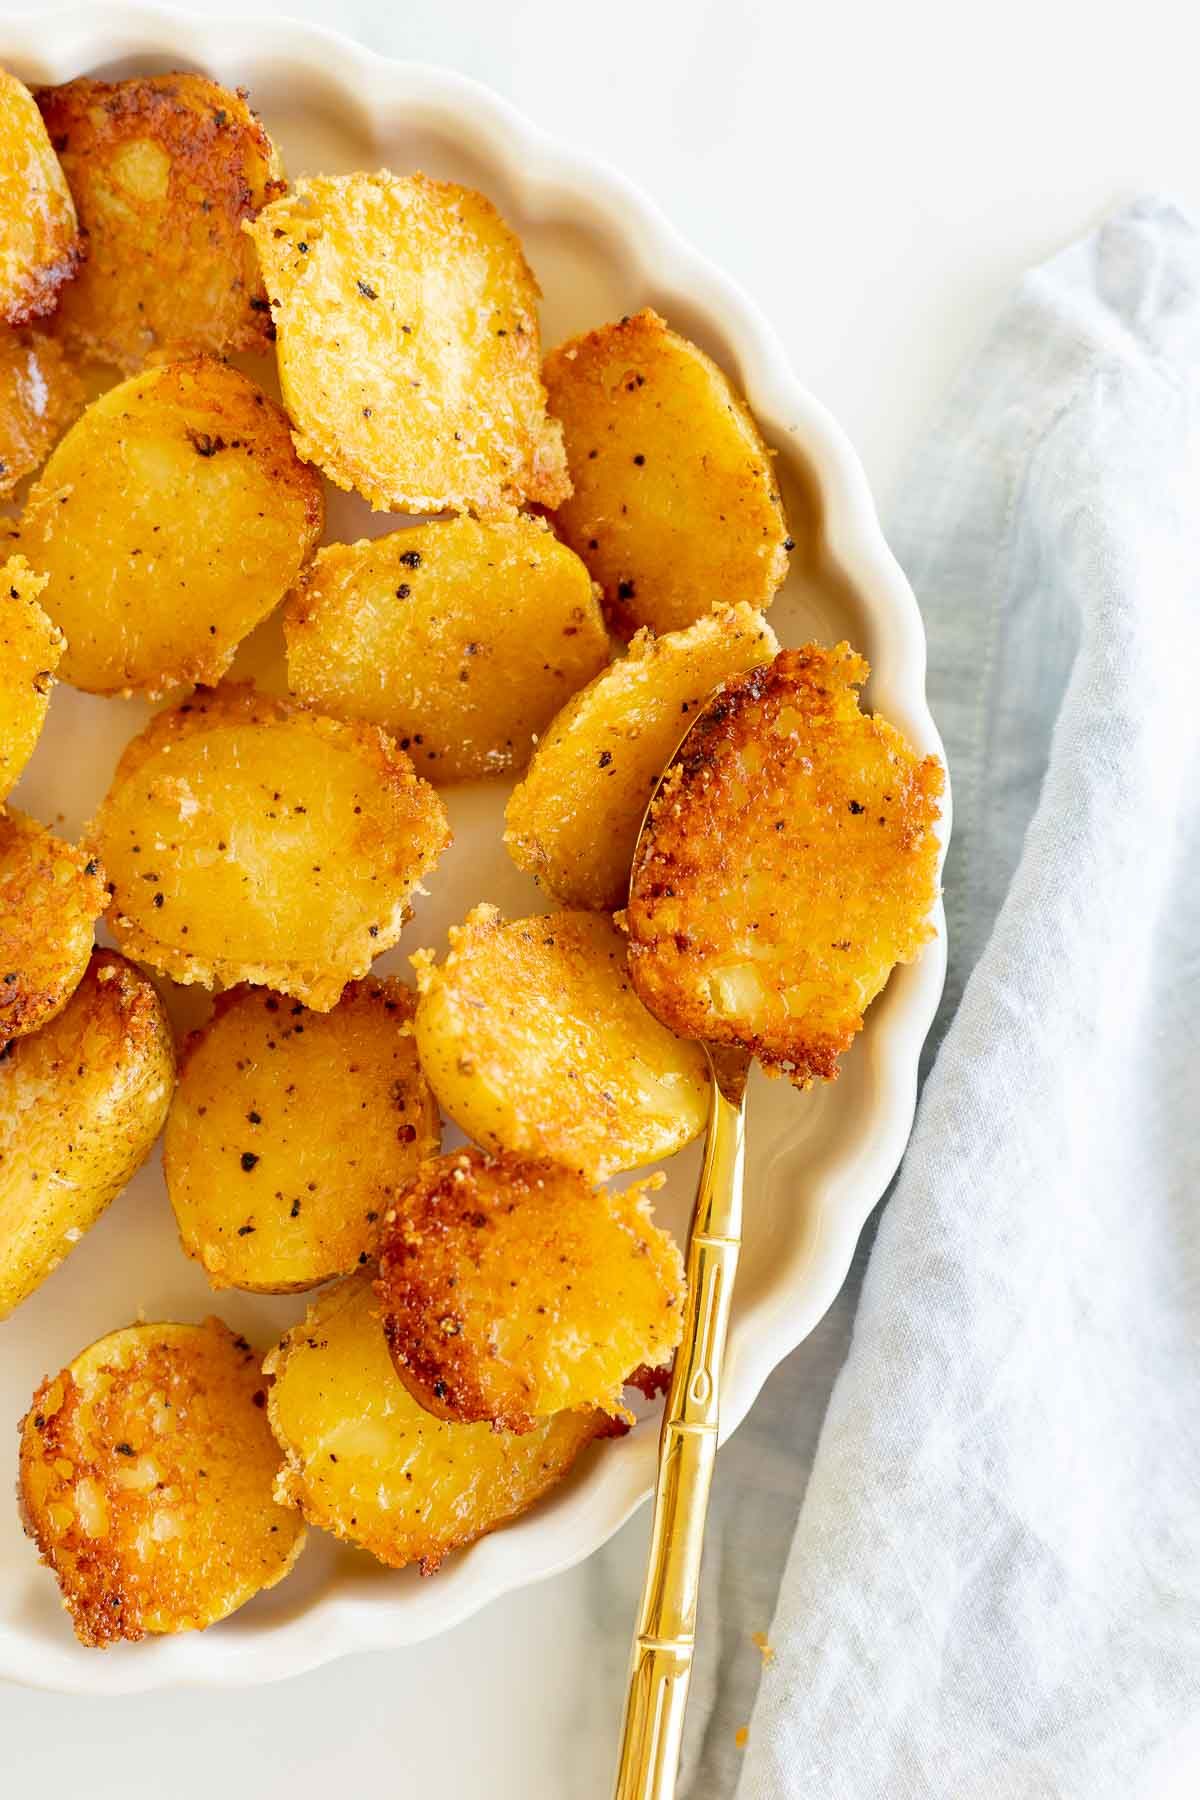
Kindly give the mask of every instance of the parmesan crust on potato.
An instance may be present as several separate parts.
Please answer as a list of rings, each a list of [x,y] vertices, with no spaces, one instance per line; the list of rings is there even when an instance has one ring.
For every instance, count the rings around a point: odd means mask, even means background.
[[[53,1272],[145,1161],[163,1124],[174,1081],[174,1047],[170,1025],[151,982],[114,952],[96,951],[67,1004],[42,1029],[12,1045],[0,1068],[0,1319],[6,1316]]]
[[[516,238],[487,199],[457,184],[384,172],[304,179],[250,224],[274,314],[281,385],[302,457],[317,464],[338,487],[357,489],[378,511],[507,513],[529,501],[555,506],[570,492],[560,428],[547,414],[540,369],[537,285]]]
[[[701,1050],[676,1038],[642,1006],[628,978],[625,941],[605,915],[570,911],[506,922],[492,905],[479,905],[450,934],[449,954],[439,967],[428,950],[413,955],[420,993],[415,1029],[423,1069],[445,1112],[476,1141],[490,1148],[549,1158],[598,1178],[646,1164],[679,1150],[704,1129],[708,1106],[707,1064]]]
[[[196,73],[139,76],[113,83],[84,78],[37,91],[36,100],[70,186],[87,243],[87,261],[60,306],[59,327],[71,348],[131,373],[154,359],[268,348],[273,333],[252,247],[242,233],[242,224],[284,188],[278,155],[242,91],[232,92]]]
[[[792,548],[768,450],[745,403],[716,364],[649,309],[566,342],[547,356],[544,373],[552,414],[562,422],[573,492],[555,511],[555,526],[600,582],[611,623],[625,636],[646,625],[659,632],[682,629],[706,615],[714,603],[744,602],[762,610],[783,582]]]
[[[495,1430],[488,1424],[448,1424],[422,1409],[399,1380],[388,1354],[369,1273],[363,1272],[324,1292],[263,1365],[272,1380],[268,1393],[269,1420],[287,1461],[275,1488],[280,1500],[299,1509],[308,1521],[366,1549],[397,1569],[417,1562],[423,1574],[432,1574],[449,1554],[520,1515],[566,1474],[582,1447],[611,1428],[602,1412],[563,1412],[523,1436]]]
[[[47,713],[55,670],[63,654],[66,640],[37,602],[48,581],[45,576],[33,573],[24,557],[16,553],[0,567],[0,802],[12,791],[36,745]]]
[[[107,896],[104,873],[90,853],[59,838],[35,820],[11,807],[0,809],[0,1049],[10,1041],[42,1027],[62,1009],[84,974],[93,945],[95,924],[105,907]]]
[[[58,1376],[42,1382],[21,1425],[20,1494],[26,1529],[56,1577],[80,1642],[90,1647],[207,1627],[287,1575],[304,1545],[303,1521],[272,1498],[278,1453],[265,1417],[265,1386],[257,1354],[219,1320],[198,1324],[136,1324],[111,1333],[77,1356]]]
[[[844,643],[831,650],[814,645],[782,651],[773,663],[732,682],[702,715],[658,792],[635,865],[628,908],[629,962],[635,988],[655,1015],[683,1035],[750,1049],[770,1074],[787,1074],[797,1086],[836,1076],[838,1061],[897,962],[913,961],[934,931],[929,916],[937,895],[937,823],[944,772],[935,757],[920,758],[891,724],[860,712],[856,690],[869,675],[865,660]]]
[[[84,385],[56,339],[41,331],[0,331],[0,498],[7,498],[22,479],[40,466],[63,431],[81,410],[84,398]]]
[[[384,1210],[440,1145],[440,1120],[420,1067],[410,1026],[417,998],[410,987],[395,978],[351,983],[331,1013],[315,1013],[266,989],[244,987],[218,998],[212,1019],[184,1043],[179,1081],[163,1140],[164,1176],[185,1252],[201,1263],[212,1285],[268,1292],[299,1291],[367,1263]]]
[[[721,682],[770,660],[779,648],[775,636],[760,614],[744,604],[715,611],[687,629],[657,638],[649,631],[638,632],[624,657],[610,664],[562,708],[540,740],[525,777],[514,790],[506,807],[504,843],[517,866],[531,872],[561,904],[612,912],[625,904],[636,837],[656,782],[695,714]]]
[[[462,516],[351,545],[328,545],[318,552],[284,615],[290,688],[302,700],[338,716],[369,719],[392,732],[433,782],[465,780],[524,767],[538,735],[566,699],[608,662],[608,637],[587,569],[539,520],[524,515],[512,520],[483,522]]]
[[[64,284],[75,275],[84,254],[70,188],[32,94],[14,75],[0,69],[0,324],[21,325],[53,311]]]
[[[451,840],[445,812],[434,790],[417,776],[408,757],[374,726],[336,722],[238,684],[227,684],[159,714],[128,744],[90,834],[114,887],[109,923],[121,948],[180,983],[225,987],[244,981],[275,988],[322,1012],[332,1009],[347,982],[365,974],[373,958],[397,941],[412,893]]]
[[[666,1363],[681,1336],[684,1275],[679,1248],[651,1219],[646,1197],[654,1181],[611,1194],[555,1163],[468,1149],[427,1163],[386,1214],[379,1247],[379,1294],[386,1340],[398,1375],[421,1405],[440,1418],[468,1422],[488,1420],[506,1431],[528,1432],[542,1419],[566,1409],[599,1407],[620,1416],[622,1387],[632,1372]]]
[[[160,694],[184,682],[214,683],[227,670],[241,639],[272,611],[296,580],[323,528],[324,506],[320,478],[295,455],[285,414],[250,379],[212,357],[155,367],[114,387],[91,404],[62,439],[29,494],[20,526],[22,550],[49,579],[42,604],[68,638],[61,677],[87,692]]]

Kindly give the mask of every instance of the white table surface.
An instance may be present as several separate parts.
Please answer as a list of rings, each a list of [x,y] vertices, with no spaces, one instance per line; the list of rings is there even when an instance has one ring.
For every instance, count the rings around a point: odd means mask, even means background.
[[[850,0],[817,9],[797,0],[610,0],[603,8],[556,0],[250,0],[257,17],[285,12],[318,19],[393,54],[449,64],[492,85],[549,130],[603,156],[641,184],[685,232],[743,283],[776,324],[803,379],[833,408],[858,446],[883,506],[912,439],[1017,274],[1144,185],[1164,187],[1199,205],[1194,54],[1200,32],[1181,0],[1143,0],[1132,10],[1081,0],[1017,0],[986,10],[961,0]],[[606,1795],[629,1626],[647,1530],[644,1513],[593,1563],[505,1601],[443,1639],[410,1651],[359,1657],[279,1686],[236,1693],[77,1700],[0,1687],[0,1793],[15,1800],[74,1796],[315,1800],[333,1788],[452,1800],[595,1800]],[[1200,1790],[1200,1755],[1177,1746],[1147,1789],[1176,1799]],[[31,9],[0,0],[0,17]]]

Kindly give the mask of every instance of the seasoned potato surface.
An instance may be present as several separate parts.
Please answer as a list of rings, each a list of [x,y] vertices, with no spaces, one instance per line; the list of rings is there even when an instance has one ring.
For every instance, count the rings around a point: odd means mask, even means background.
[[[42,605],[68,637],[61,676],[86,691],[161,693],[183,681],[215,682],[227,668],[240,640],[274,608],[294,582],[323,528],[323,496],[318,476],[294,455],[286,416],[253,382],[225,364],[208,357],[157,367],[116,386],[90,405],[57,447],[29,495],[21,524],[21,546],[35,567],[50,576]]]
[[[201,1324],[133,1324],[98,1341],[37,1390],[21,1428],[20,1493],[27,1530],[57,1579],[80,1642],[91,1647],[205,1627],[227,1616],[291,1570],[306,1536],[301,1519],[272,1498],[278,1453],[265,1417],[265,1387],[257,1354],[218,1320]]]
[[[707,1114],[707,1072],[702,1051],[673,1037],[637,1000],[627,974],[625,941],[606,916],[571,911],[505,922],[494,907],[482,905],[450,933],[450,953],[439,967],[428,950],[413,957],[421,993],[415,1028],[422,1065],[442,1108],[476,1141],[490,1148],[544,1156],[598,1177],[645,1164],[677,1151],[703,1130]]]
[[[928,919],[937,894],[937,821],[944,774],[935,757],[920,758],[887,721],[860,713],[856,690],[869,674],[864,659],[845,645],[784,650],[772,664],[737,680],[706,710],[658,793],[634,871],[628,913],[631,974],[647,1007],[681,1034],[745,1046],[774,1074],[786,1074],[799,1086],[836,1075],[838,1061],[897,962],[914,960],[934,931]]]
[[[63,285],[75,275],[83,252],[70,189],[31,92],[15,77],[0,69],[0,322],[18,326],[53,311]]]
[[[652,311],[648,310],[568,342],[549,354],[544,371],[551,411],[562,423],[574,493],[556,510],[556,526],[601,584],[611,623],[625,636],[645,624],[660,632],[682,629],[706,615],[714,603],[742,602],[764,609],[785,577],[790,542],[768,451],[748,410],[720,368]]]
[[[365,974],[372,959],[398,939],[411,892],[450,841],[445,812],[433,789],[415,775],[409,758],[374,726],[336,722],[270,698],[245,685],[230,684],[159,714],[127,746],[91,832],[114,889],[109,921],[122,949],[179,982],[225,987],[244,981],[276,988],[321,1011],[331,1010],[347,981]]]
[[[392,732],[432,781],[458,781],[525,766],[536,738],[564,701],[608,661],[608,637],[588,572],[579,559],[536,518],[482,522],[463,516],[351,545],[330,545],[319,551],[285,614],[289,683],[296,696],[337,716],[368,718]]]
[[[63,1007],[86,970],[94,939],[94,927],[107,902],[104,875],[95,857],[54,835],[37,821],[12,808],[0,809],[0,1047],[44,1025]]]
[[[624,657],[612,663],[564,706],[542,737],[524,780],[516,787],[507,805],[505,843],[516,864],[534,875],[562,904],[612,912],[625,904],[636,838],[653,788],[692,718],[719,684],[772,658],[779,646],[760,613],[741,605],[712,613],[685,630],[656,638],[648,631],[638,632]]]
[[[440,1418],[464,1421],[490,1420],[506,1430],[524,1432],[563,1409],[600,1407],[620,1414],[622,1387],[632,1371],[665,1363],[681,1337],[684,1278],[679,1249],[650,1218],[645,1184],[611,1195],[557,1164],[505,1154],[496,1159],[473,1149],[452,1152],[426,1165],[385,1216],[377,1286],[387,1341],[397,1372],[421,1405]]]
[[[55,671],[64,651],[64,637],[37,602],[48,578],[34,573],[22,555],[11,556],[0,569],[0,802],[11,792],[34,749],[47,712]]]
[[[488,1425],[441,1422],[419,1406],[401,1383],[390,1360],[369,1275],[364,1273],[325,1291],[266,1361],[263,1372],[275,1378],[268,1392],[269,1418],[287,1460],[276,1489],[279,1499],[299,1508],[309,1521],[367,1549],[394,1568],[418,1562],[424,1574],[432,1573],[449,1554],[525,1511],[567,1472],[581,1448],[607,1428],[603,1413],[567,1412],[521,1436],[494,1430]]]
[[[538,289],[515,237],[488,200],[468,189],[415,174],[402,178],[383,172],[299,180],[295,191],[264,209],[251,229],[271,300],[284,401],[298,428],[297,448],[339,487],[356,488],[376,509],[424,512],[452,509],[485,515],[507,512],[526,501],[555,505],[569,493],[560,427],[549,418],[539,369]]]
[[[83,408],[84,386],[56,339],[40,331],[0,331],[0,498],[7,498],[22,479],[40,466],[64,429]]]
[[[164,1173],[185,1251],[201,1263],[213,1286],[277,1292],[306,1288],[368,1262],[384,1210],[413,1177],[422,1158],[436,1155],[441,1140],[438,1112],[419,1068],[411,1024],[417,996],[403,981],[391,979],[351,983],[332,1012],[316,1013],[264,989],[241,988],[218,999],[212,1021],[188,1039],[164,1140]]]
[[[277,153],[242,93],[232,92],[197,74],[171,73],[109,83],[85,78],[38,91],[37,101],[67,177],[87,240],[88,259],[60,305],[61,329],[72,348],[133,373],[149,361],[195,354],[267,349],[271,338],[270,316],[252,248],[241,225],[284,187]]]
[[[130,1179],[148,1155],[165,1118],[174,1078],[174,1049],[169,1023],[151,983],[114,952],[98,951],[65,1007],[40,1031],[15,1043],[0,1067],[0,1319],[6,1316],[52,1272]]]

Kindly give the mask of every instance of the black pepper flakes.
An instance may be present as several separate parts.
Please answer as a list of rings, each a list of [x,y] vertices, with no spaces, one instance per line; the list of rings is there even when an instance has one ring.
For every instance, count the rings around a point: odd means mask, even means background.
[[[419,552],[414,550],[407,550],[400,555],[399,561],[402,565],[411,569],[415,569],[421,566],[421,556]]]
[[[260,1156],[256,1153],[250,1151],[246,1151],[241,1154],[240,1161],[241,1167],[243,1171],[248,1172],[252,1171],[260,1160]]]
[[[357,278],[357,287],[360,294],[365,298],[372,301],[376,300],[378,297],[376,290],[368,283],[361,278]]]

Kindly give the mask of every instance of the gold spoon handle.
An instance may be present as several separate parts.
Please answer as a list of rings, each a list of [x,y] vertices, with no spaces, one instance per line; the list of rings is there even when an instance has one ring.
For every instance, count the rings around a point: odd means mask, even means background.
[[[635,1637],[614,1800],[668,1800],[674,1794],[691,1671],[705,1520],[718,1438],[721,1372],[741,1241],[744,1144],[743,1094],[747,1065],[740,1057],[733,1069],[715,1068],[704,1161],[689,1235],[684,1326],[664,1409],[648,1565]]]

